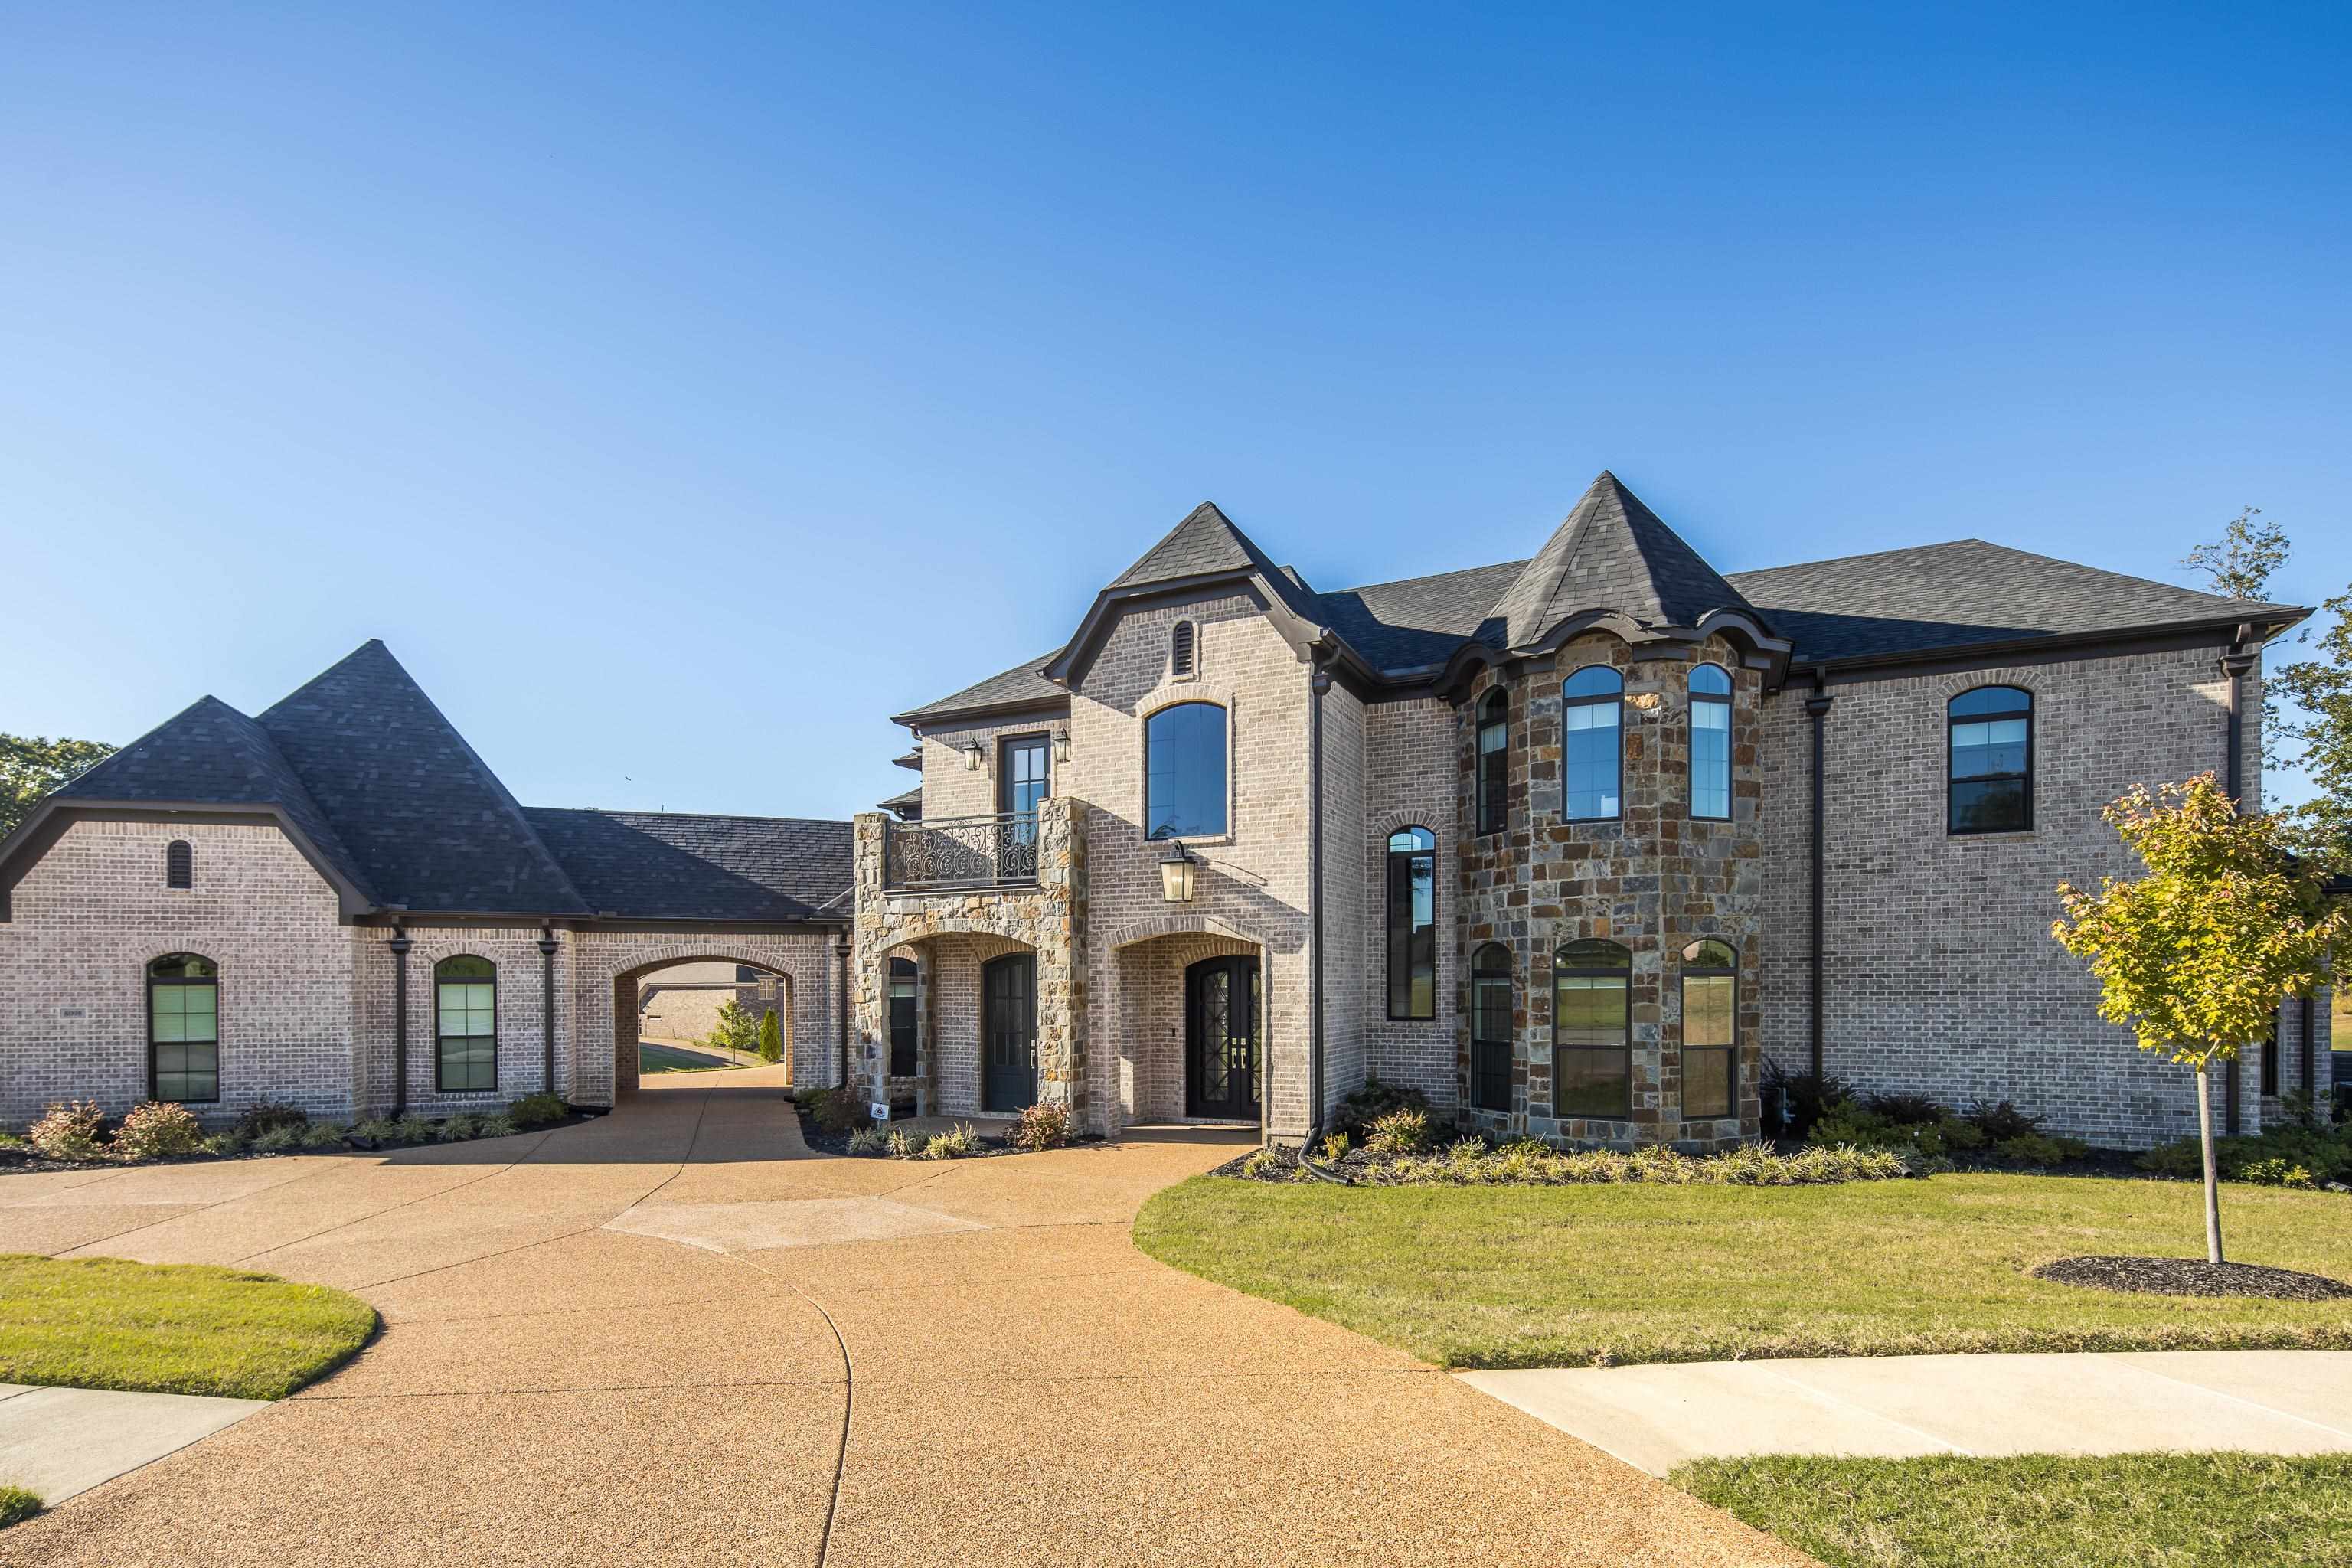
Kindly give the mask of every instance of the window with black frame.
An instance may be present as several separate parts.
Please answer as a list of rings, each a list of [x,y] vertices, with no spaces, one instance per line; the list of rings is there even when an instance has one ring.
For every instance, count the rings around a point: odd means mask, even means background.
[[[1695,819],[1727,820],[1731,817],[1732,773],[1731,737],[1732,682],[1726,670],[1711,663],[1695,667],[1688,677],[1689,768],[1690,813]]]
[[[151,961],[146,971],[148,1003],[151,1099],[162,1101],[205,1103],[219,1100],[219,1020],[217,968],[209,959],[192,953],[171,953]]]
[[[1479,947],[1473,958],[1471,980],[1472,1063],[1472,1104],[1479,1110],[1510,1111],[1514,1004],[1509,951],[1496,942]]]
[[[889,1075],[901,1078],[915,1076],[917,1071],[918,1046],[918,966],[913,960],[896,956],[889,961],[888,987],[888,1018],[890,1054]]]
[[[1553,1095],[1555,1114],[1560,1118],[1622,1119],[1630,1117],[1632,1089],[1630,993],[1632,953],[1624,946],[1607,941],[1587,940],[1567,944],[1554,955]]]
[[[1563,817],[1569,820],[1608,820],[1621,816],[1622,679],[1613,668],[1591,665],[1574,672],[1562,686],[1562,735]]]
[[[489,960],[475,955],[455,955],[435,964],[436,1026],[436,1089],[441,1092],[478,1092],[496,1089],[496,967]]]
[[[1476,832],[1482,836],[1500,832],[1506,826],[1507,815],[1508,747],[1507,697],[1500,689],[1489,692],[1480,704],[1475,742]]]
[[[1186,702],[1160,709],[1146,721],[1146,833],[1149,839],[1223,836],[1227,830],[1227,737],[1225,708],[1209,702]]]
[[[1989,685],[1953,697],[1948,705],[1948,831],[1953,835],[2027,830],[2032,826],[2032,767],[2033,704],[2031,693],[2014,687]]]
[[[1433,1019],[1435,986],[1434,836],[1425,828],[1412,826],[1391,834],[1386,859],[1388,1017],[1396,1020]]]
[[[1682,1026],[1682,1115],[1685,1120],[1729,1117],[1735,1113],[1737,1023],[1737,956],[1732,947],[1717,939],[1703,939],[1685,945],[1681,953],[1680,997]]]

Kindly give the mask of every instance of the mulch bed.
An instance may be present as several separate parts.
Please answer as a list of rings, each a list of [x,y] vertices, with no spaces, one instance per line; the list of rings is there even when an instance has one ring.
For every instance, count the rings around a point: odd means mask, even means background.
[[[346,1138],[342,1142],[320,1148],[260,1151],[248,1148],[235,1153],[218,1154],[203,1152],[136,1161],[104,1159],[80,1162],[62,1161],[48,1157],[30,1146],[0,1147],[0,1174],[141,1168],[352,1152],[390,1152],[419,1148],[446,1146],[437,1138],[411,1142]],[[562,1120],[517,1131],[519,1136],[551,1131],[596,1119],[607,1112],[601,1109],[569,1111]],[[480,1141],[461,1139],[457,1143]]]
[[[2108,1290],[2185,1296],[2239,1296],[2297,1301],[2352,1300],[2352,1285],[2315,1274],[2241,1263],[2210,1264],[2199,1259],[2118,1256],[2084,1256],[2059,1259],[2028,1270],[2032,1277],[2055,1282]]]

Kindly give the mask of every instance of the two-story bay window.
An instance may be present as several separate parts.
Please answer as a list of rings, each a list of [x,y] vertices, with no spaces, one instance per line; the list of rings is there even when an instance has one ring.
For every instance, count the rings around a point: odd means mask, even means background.
[[[1412,826],[1391,835],[1386,859],[1387,1017],[1397,1020],[1434,1018],[1435,984],[1434,836],[1425,828]]]
[[[1622,679],[1613,667],[1591,665],[1573,673],[1562,687],[1563,817],[1570,820],[1610,819],[1621,815]]]
[[[1471,1089],[1473,1105],[1479,1110],[1507,1111],[1511,1110],[1511,1071],[1514,1029],[1514,1005],[1510,954],[1499,942],[1482,945],[1473,956],[1471,980],[1471,1016],[1472,1032]]]
[[[1948,704],[1948,832],[1955,834],[2029,830],[2032,826],[2032,697],[2015,686],[1987,686],[1959,694]]]
[[[1620,1119],[1631,1116],[1631,952],[1620,944],[1598,939],[1571,942],[1556,952],[1554,964],[1553,1057],[1554,1112],[1560,1118]]]
[[[1691,670],[1687,684],[1689,727],[1689,794],[1691,816],[1701,819],[1728,820],[1731,816],[1731,749],[1732,685],[1728,673],[1715,664],[1701,664]]]
[[[444,1093],[493,1090],[498,1087],[496,1067],[496,964],[477,955],[457,955],[442,960],[435,965],[436,1033],[436,1089]]]
[[[1222,837],[1228,828],[1227,713],[1222,706],[1205,702],[1186,702],[1161,709],[1146,721],[1146,834],[1149,838]]]
[[[1682,1115],[1686,1119],[1720,1118],[1734,1115],[1737,1028],[1737,961],[1734,950],[1722,941],[1705,939],[1685,945],[1681,953],[1680,999],[1682,1020]]]
[[[1482,836],[1503,831],[1507,814],[1508,752],[1507,695],[1500,689],[1489,692],[1480,704],[1475,739],[1475,806],[1476,832]]]

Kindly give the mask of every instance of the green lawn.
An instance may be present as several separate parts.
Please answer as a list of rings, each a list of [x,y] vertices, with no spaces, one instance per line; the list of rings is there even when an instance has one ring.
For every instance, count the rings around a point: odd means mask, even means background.
[[[700,1050],[641,1041],[638,1048],[641,1074],[721,1069],[740,1066],[719,1052]]]
[[[375,1330],[377,1315],[365,1302],[337,1289],[289,1283],[276,1277],[206,1266],[140,1264],[118,1259],[54,1260],[30,1255],[0,1255],[0,1382],[270,1399],[282,1398],[349,1359]]]
[[[2009,1351],[2352,1346],[2352,1305],[2111,1293],[2035,1280],[2024,1269],[2058,1256],[2111,1253],[2202,1256],[2200,1188],[2190,1184],[1971,1173],[1792,1188],[1631,1184],[1519,1188],[1355,1187],[1199,1177],[1154,1196],[1137,1219],[1135,1239],[1151,1256],[1220,1283],[1297,1307],[1446,1366],[1583,1365],[1605,1352],[1624,1363],[1780,1356]],[[2352,1279],[2352,1203],[2342,1195],[2233,1185],[2223,1194],[2224,1230],[2233,1258]]]
[[[1676,1468],[1671,1479],[1684,1489],[1838,1568],[2345,1568],[2352,1563],[2352,1456],[2287,1459],[2239,1452],[2079,1458],[2039,1455],[2003,1458],[1928,1458],[1899,1460],[1780,1457],[1697,1462]]]

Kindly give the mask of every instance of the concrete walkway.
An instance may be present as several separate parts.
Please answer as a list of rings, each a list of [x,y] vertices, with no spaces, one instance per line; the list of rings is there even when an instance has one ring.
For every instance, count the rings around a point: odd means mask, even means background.
[[[266,1401],[141,1393],[0,1384],[0,1481],[31,1489],[51,1506],[222,1430],[268,1406]]]
[[[65,1564],[345,1563],[931,1564],[1433,1563],[1797,1564],[1808,1559],[1543,1423],[1507,1409],[1444,1373],[1334,1326],[1169,1269],[1132,1247],[1131,1217],[1150,1193],[1231,1158],[1243,1136],[1190,1129],[1029,1156],[940,1163],[817,1158],[805,1152],[774,1068],[656,1079],[607,1118],[553,1132],[401,1152],[0,1177],[0,1250],[234,1264],[357,1290],[385,1316],[377,1343],[327,1382],[0,1534],[0,1563]]]
[[[2228,1351],[2075,1354],[1979,1354],[1671,1364],[1596,1369],[1463,1373],[1461,1381],[1657,1476],[1689,1459],[1777,1453],[1903,1458],[1928,1455],[2110,1454],[2194,1448],[2299,1455],[2352,1452],[2352,1352]]]

